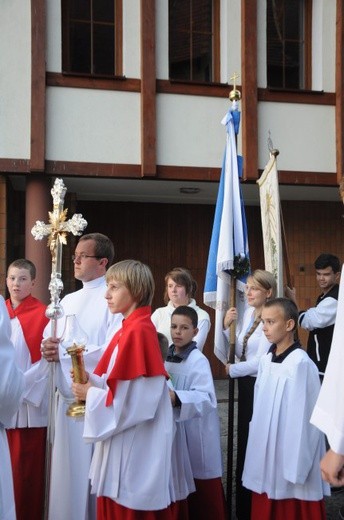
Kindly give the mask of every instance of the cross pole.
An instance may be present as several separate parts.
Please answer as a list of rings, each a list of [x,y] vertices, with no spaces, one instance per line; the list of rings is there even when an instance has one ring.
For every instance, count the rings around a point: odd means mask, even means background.
[[[50,299],[50,303],[46,310],[46,316],[50,319],[51,329],[51,337],[57,339],[57,320],[63,316],[63,309],[60,303],[60,294],[63,289],[62,274],[62,246],[67,243],[67,235],[70,231],[74,236],[80,235],[87,225],[87,221],[83,218],[81,214],[74,214],[71,219],[67,220],[67,215],[68,209],[63,209],[65,195],[67,190],[62,179],[56,178],[51,193],[53,200],[53,210],[49,213],[49,224],[46,224],[42,221],[37,221],[31,232],[35,240],[41,240],[45,237],[49,238],[47,244],[51,253],[52,262],[51,277],[49,285]],[[54,406],[55,384],[55,362],[50,363],[49,384],[49,394],[48,421],[45,464],[45,491],[44,518],[48,518],[49,502],[50,472],[52,446],[54,434]]]

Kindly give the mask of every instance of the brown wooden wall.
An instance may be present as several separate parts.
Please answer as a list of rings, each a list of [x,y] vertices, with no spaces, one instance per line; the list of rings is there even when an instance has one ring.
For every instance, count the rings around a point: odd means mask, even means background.
[[[214,323],[214,312],[202,304],[204,280],[215,206],[201,205],[184,205],[120,202],[89,202],[69,200],[65,204],[70,210],[70,214],[80,212],[88,221],[86,232],[98,231],[109,235],[114,242],[116,252],[115,261],[127,258],[137,258],[148,264],[152,269],[156,283],[156,290],[152,308],[163,306],[164,276],[172,267],[181,266],[189,268],[198,284],[196,299],[198,304],[207,310]],[[300,308],[306,308],[312,305],[318,293],[313,264],[316,257],[322,252],[330,252],[338,255],[344,261],[344,226],[343,217],[344,209],[342,203],[283,201],[282,205],[288,245],[290,268],[294,277]],[[25,201],[22,194],[11,191],[9,207],[12,215],[8,222],[7,262],[24,255],[24,229],[23,220],[14,217],[18,209],[23,215]],[[252,269],[263,267],[263,242],[260,219],[260,208],[251,206],[246,208]],[[76,240],[72,238],[64,249],[63,274],[65,293],[75,289],[75,285],[70,257]],[[204,351],[210,361],[215,379],[224,377],[224,369],[213,353],[213,339],[214,327],[212,326]],[[306,334],[300,332],[301,341],[306,342]]]

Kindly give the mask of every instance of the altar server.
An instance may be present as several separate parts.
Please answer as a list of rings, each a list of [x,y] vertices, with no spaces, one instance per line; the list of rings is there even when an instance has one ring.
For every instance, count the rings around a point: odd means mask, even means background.
[[[128,519],[126,520],[164,519],[171,518],[170,504],[171,500],[170,493],[171,450],[173,429],[172,410],[166,380],[168,376],[164,368],[156,331],[151,319],[151,303],[154,291],[154,282],[150,269],[137,260],[125,260],[114,265],[108,270],[106,299],[111,313],[121,313],[124,317],[122,328],[115,334],[95,370],[86,384],[73,383],[73,390],[76,398],[86,400],[84,435],[85,442],[96,442],[90,473],[92,489],[97,495],[97,518],[101,520]]]
[[[222,467],[220,437],[220,426],[217,408],[217,403],[211,370],[207,358],[198,350],[194,339],[197,335],[198,330],[197,326],[198,318],[197,312],[189,306],[179,306],[172,312],[171,323],[171,331],[172,343],[165,363],[165,367],[171,379],[172,387],[170,394],[174,410],[174,415],[179,435],[186,433],[187,448],[195,483],[196,491],[188,496],[189,514],[191,519],[206,520],[213,518],[220,520],[226,518],[226,509],[221,479],[222,475]],[[184,445],[177,440],[177,449],[184,450]]]
[[[16,354],[16,363],[25,375],[25,389],[22,404],[7,426],[7,433],[11,457],[17,520],[25,520],[30,517],[41,518],[43,514],[44,496],[44,478],[47,424],[47,382],[44,374],[39,373],[39,361],[41,357],[40,347],[44,329],[48,321],[45,315],[46,306],[30,294],[36,279],[36,269],[34,264],[26,259],[17,259],[8,266],[6,283],[10,296],[6,301],[6,305],[11,322],[11,338]]]
[[[50,337],[50,325],[48,325],[44,334],[46,338],[42,343],[43,356],[49,362],[56,362],[57,406],[55,422],[55,435],[52,452],[49,506],[49,520],[93,520],[96,515],[95,499],[90,494],[89,478],[88,476],[94,445],[85,443],[82,438],[84,423],[83,418],[72,418],[65,415],[69,405],[74,399],[71,389],[71,381],[70,377],[71,359],[59,341]],[[64,297],[60,302],[65,316],[59,320],[58,334],[62,333],[66,315],[75,314],[78,322],[88,337],[84,358],[86,369],[92,373],[110,339],[121,324],[122,317],[109,312],[105,298],[106,287],[105,274],[114,257],[114,247],[112,241],[105,235],[98,233],[92,233],[81,236],[72,258],[74,265],[74,277],[83,283],[83,288]]]
[[[255,388],[253,413],[250,428],[243,475],[243,485],[252,491],[252,518],[263,520],[279,520],[287,518],[291,520],[325,520],[326,516],[323,496],[330,493],[329,486],[322,481],[319,469],[319,462],[325,450],[324,435],[309,422],[312,411],[320,389],[317,367],[302,348],[299,342],[294,340],[294,334],[298,318],[297,306],[290,299],[278,298],[265,303],[262,312],[263,331],[272,345],[268,353],[261,358]]]

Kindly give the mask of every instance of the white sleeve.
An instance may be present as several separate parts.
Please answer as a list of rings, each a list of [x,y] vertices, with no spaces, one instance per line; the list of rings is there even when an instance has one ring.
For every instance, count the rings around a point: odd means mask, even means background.
[[[331,297],[328,297],[323,300],[315,307],[313,307],[304,312],[301,312],[299,318],[299,325],[303,328],[310,331],[319,328],[324,328],[328,326],[333,325],[335,322],[337,310],[337,300]]]
[[[15,363],[15,351],[11,339],[11,329],[10,322],[4,300],[1,296],[0,301],[0,421],[4,426],[18,410],[22,393],[24,389],[24,376]]]
[[[208,333],[210,329],[210,321],[207,319],[203,319],[199,321],[198,326],[198,331],[197,335],[192,339],[196,342],[197,348],[201,351],[202,351],[207,338]]]
[[[231,364],[229,373],[230,377],[234,378],[248,376],[257,376],[258,368],[261,357],[267,353],[271,345],[263,334],[260,339],[258,349],[255,356],[250,358],[249,360]]]
[[[176,420],[181,421],[203,416],[217,408],[217,403],[214,391],[212,376],[208,360],[203,356],[199,358],[193,363],[192,368],[188,376],[190,379],[189,390],[182,390],[174,389],[181,402],[180,413],[175,414]]]
[[[115,397],[111,405],[107,406],[105,404],[108,392],[108,388],[104,389],[91,387],[87,393],[84,432],[83,436],[86,442],[94,442],[104,440],[127,429],[146,421],[153,419],[156,413],[163,391],[167,392],[166,381],[164,376],[156,376],[154,377],[140,377],[132,380],[122,381],[118,381]]]

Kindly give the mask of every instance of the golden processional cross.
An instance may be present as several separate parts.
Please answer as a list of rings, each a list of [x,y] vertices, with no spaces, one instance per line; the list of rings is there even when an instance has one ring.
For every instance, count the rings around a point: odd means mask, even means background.
[[[71,219],[67,220],[67,215],[68,209],[63,209],[65,195],[67,190],[62,179],[57,178],[54,183],[51,193],[53,200],[53,209],[49,214],[49,224],[46,224],[42,221],[37,221],[31,232],[35,240],[41,240],[45,237],[48,237],[48,244],[51,254],[52,262],[51,277],[49,285],[50,299],[50,303],[46,310],[46,316],[50,319],[51,327],[51,337],[57,339],[57,327],[58,319],[62,317],[64,313],[60,301],[60,294],[63,289],[62,274],[62,246],[67,243],[67,234],[71,232],[75,236],[80,235],[87,225],[87,221],[83,218],[81,214],[74,214]],[[45,471],[45,490],[44,519],[48,518],[51,458],[52,445],[54,436],[54,407],[55,385],[55,363],[50,363],[49,384],[48,427],[46,448]]]

